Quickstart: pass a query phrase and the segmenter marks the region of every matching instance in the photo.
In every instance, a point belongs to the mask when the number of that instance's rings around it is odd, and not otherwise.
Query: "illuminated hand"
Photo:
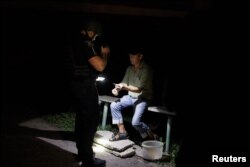
[[[114,96],[118,96],[119,95],[119,91],[115,88],[113,90],[112,88],[112,93]]]
[[[115,84],[115,89],[119,90],[118,91],[122,90],[123,86],[123,84]]]

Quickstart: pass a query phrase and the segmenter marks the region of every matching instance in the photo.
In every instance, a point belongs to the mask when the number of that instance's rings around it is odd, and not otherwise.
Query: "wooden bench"
[[[166,142],[164,151],[168,154],[169,153],[170,143],[171,128],[172,124],[172,118],[177,115],[176,114],[175,112],[171,112],[166,109],[166,107],[162,106],[149,106],[147,109],[148,111],[161,114],[164,114],[168,116],[166,131]],[[110,103],[111,103],[120,99],[120,98],[115,97],[111,96],[104,95],[100,95],[99,98],[100,103],[104,103],[103,111],[102,124],[102,129],[105,129],[106,125],[108,111]]]
[[[100,95],[99,98],[100,103],[104,103],[103,111],[102,124],[102,129],[105,129],[106,125],[108,111],[110,103],[111,103],[120,99],[120,98],[115,97],[111,96],[104,95]]]

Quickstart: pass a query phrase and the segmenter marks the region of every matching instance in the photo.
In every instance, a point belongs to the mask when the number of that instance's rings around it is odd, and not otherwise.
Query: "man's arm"
[[[121,83],[117,84],[115,84],[115,89],[119,90],[117,91],[124,90],[134,92],[139,93],[143,90],[142,89],[138,87],[131,85],[127,85],[129,79],[129,75],[130,67],[128,67],[124,76],[123,81],[122,79]]]
[[[141,91],[145,88],[145,84],[149,83],[150,81],[151,83],[152,77],[152,73],[151,69],[148,69],[142,74],[141,79],[140,85],[135,86],[133,85],[128,85],[122,82],[119,84],[117,84],[118,90],[124,90],[137,93],[141,93]]]
[[[120,85],[122,90],[131,91],[131,92],[140,93],[142,90],[143,89],[132,85],[127,86],[129,85],[127,85],[122,83]]]
[[[93,57],[89,59],[89,62],[97,71],[102,72],[105,68],[107,64],[109,53],[110,55],[110,47],[108,46],[101,46],[101,56],[97,56],[99,55]]]
[[[105,71],[104,70],[107,64],[107,58],[98,56],[99,55],[97,55],[93,57],[88,60],[89,62],[94,68],[96,70],[99,72]]]

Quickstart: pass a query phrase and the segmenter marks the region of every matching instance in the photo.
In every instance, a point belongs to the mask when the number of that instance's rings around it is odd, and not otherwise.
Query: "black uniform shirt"
[[[95,41],[91,41],[88,37],[82,34],[77,38],[75,38],[75,40],[74,49],[72,57],[73,65],[73,78],[76,79],[83,80],[96,79],[98,72],[89,64],[88,60],[93,57],[100,54],[97,54],[97,47],[101,47],[99,46],[95,46]]]

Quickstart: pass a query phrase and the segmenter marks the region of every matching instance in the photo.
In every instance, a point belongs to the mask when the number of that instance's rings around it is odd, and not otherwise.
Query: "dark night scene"
[[[248,81],[247,47],[246,36],[248,32],[245,5],[236,2],[208,0],[156,0],[152,1],[110,0],[105,1],[55,0],[34,1],[22,0],[2,0],[0,4],[1,14],[1,124],[1,152],[0,167],[7,167],[128,167],[185,167],[189,166],[232,167],[242,167],[249,166],[249,129],[247,125]]]

